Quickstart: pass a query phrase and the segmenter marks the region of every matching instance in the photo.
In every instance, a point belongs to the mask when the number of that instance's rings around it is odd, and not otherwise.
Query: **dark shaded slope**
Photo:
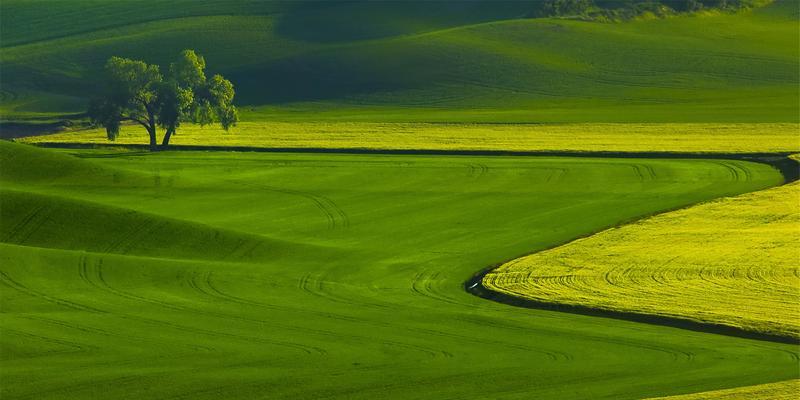
[[[790,2],[778,2],[763,9],[737,13],[713,13],[656,20],[619,23],[586,22],[564,19],[515,19],[527,6],[522,3],[503,3],[443,2],[309,3],[282,13],[238,15],[234,12],[139,22],[5,48],[0,61],[4,92],[0,93],[0,114],[22,118],[47,113],[79,112],[96,89],[95,78],[108,56],[119,55],[165,64],[184,48],[193,48],[206,56],[211,73],[220,72],[231,78],[238,89],[237,98],[246,119],[271,118],[323,111],[379,120],[399,110],[410,120],[425,121],[427,113],[449,112],[453,121],[567,122],[571,121],[616,122],[734,122],[797,121],[798,93],[798,22]]]

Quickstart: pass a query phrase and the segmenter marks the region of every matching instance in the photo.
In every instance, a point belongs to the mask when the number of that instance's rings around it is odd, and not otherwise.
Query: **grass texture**
[[[526,18],[537,2],[513,1],[430,2],[422,1],[358,2],[289,2],[221,1],[201,2],[150,1],[145,8],[135,1],[98,2],[93,0],[67,2],[7,0],[1,7],[0,114],[4,120],[46,117],[85,110],[86,99],[97,91],[96,78],[104,62],[113,54],[165,65],[183,48],[192,48],[205,55],[211,72],[221,72],[233,81],[245,121],[276,119],[427,122],[797,122],[800,46],[797,0],[779,0],[763,8],[733,14],[713,12],[655,20],[605,23],[560,19]]]
[[[450,150],[562,151],[687,152],[787,152],[800,151],[800,125],[790,123],[686,124],[454,124],[335,122],[242,122],[228,133],[218,127],[185,125],[174,138],[173,143],[179,145],[274,147],[288,148],[403,149]],[[109,144],[105,132],[99,129],[93,129],[30,137],[21,140],[25,142],[84,143]],[[144,129],[136,126],[125,126],[114,144],[142,144],[145,137]]]
[[[800,239],[800,184],[793,183],[764,191],[719,200],[650,218],[640,222],[612,229],[566,245],[509,262],[485,276],[483,284],[492,290],[545,302],[581,305],[597,308],[677,317],[726,325],[752,331],[800,338],[800,252],[796,245]],[[730,174],[748,173],[731,166]]]
[[[731,388],[797,378],[797,347],[616,320],[508,307],[465,293],[462,282],[485,266],[661,210],[777,185],[782,176],[764,164],[696,160],[346,155],[166,152],[156,153],[63,152],[0,141],[0,285],[0,382],[2,399],[179,398],[405,399],[419,395],[446,398],[559,399],[634,399]]]

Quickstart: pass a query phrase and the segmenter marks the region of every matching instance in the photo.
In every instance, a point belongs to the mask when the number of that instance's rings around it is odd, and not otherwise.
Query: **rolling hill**
[[[211,70],[227,75],[238,87],[238,100],[246,120],[344,119],[387,121],[589,122],[798,122],[798,17],[796,0],[780,0],[761,8],[734,13],[714,11],[656,19],[638,19],[627,22],[605,23],[564,18],[527,18],[537,2],[283,2],[188,2],[173,6],[174,2],[119,1],[81,11],[98,2],[28,2],[9,0],[2,4],[2,53],[0,57],[1,98],[0,114],[4,120],[49,117],[83,111],[86,100],[96,89],[95,77],[108,57],[118,55],[166,65],[183,48],[192,48],[205,55]]]
[[[752,9],[712,8],[683,12],[662,8],[669,3],[688,7],[689,1],[658,0],[623,18],[615,10],[629,0],[595,0],[591,10],[550,9],[540,0],[374,1],[146,0],[2,0],[0,12],[0,138],[12,138],[80,121],[107,59],[115,54],[166,66],[182,49],[193,48],[206,57],[209,73],[222,73],[234,82],[243,121],[231,132],[186,123],[173,144],[197,146],[146,152],[135,146],[91,148],[108,140],[101,129],[79,129],[23,139],[51,150],[0,139],[0,395],[3,399],[174,398],[406,399],[410,398],[635,399],[663,396],[777,396],[796,390],[798,347],[783,340],[760,340],[616,319],[509,306],[470,295],[464,281],[491,265],[545,249],[660,212],[777,186],[789,176],[744,154],[719,161],[720,153],[772,152],[775,159],[800,149],[799,0],[730,0],[725,4],[756,4]],[[140,144],[142,130],[125,125],[118,145]]]
[[[710,160],[283,154],[219,152],[120,153],[94,150],[69,153],[0,141],[0,219],[0,382],[2,399],[179,398],[405,399],[417,397],[530,399],[636,399],[722,389],[797,378],[797,345],[745,339],[618,320],[511,307],[476,297],[463,290],[463,280],[491,263],[543,248],[643,215],[712,198],[766,188],[782,181],[779,173],[765,164],[730,161],[748,174],[733,176],[725,166]]]

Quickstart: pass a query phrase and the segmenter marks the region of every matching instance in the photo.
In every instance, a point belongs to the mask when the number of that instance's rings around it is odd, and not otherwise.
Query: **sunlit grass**
[[[540,249],[640,216],[717,197],[762,189],[780,183],[780,173],[763,164],[732,160],[729,165],[748,171],[750,175],[732,176],[726,166],[710,160],[433,156],[215,152],[140,152],[53,150],[0,141],[0,284],[0,351],[0,398],[78,398],[145,399],[155,397],[205,399],[232,398],[384,400],[417,398],[422,388],[434,398],[468,398],[484,393],[512,393],[524,398],[567,400],[593,398],[629,399],[681,393],[685,386],[700,391],[797,378],[795,345],[747,340],[622,321],[510,307],[467,294],[462,282],[484,266],[533,250]],[[653,169],[656,179],[646,179],[641,173]]]
[[[447,150],[581,151],[678,152],[788,152],[800,150],[800,125],[789,123],[736,124],[463,124],[382,123],[242,122],[228,133],[217,127],[182,126],[172,143],[178,145],[275,147],[298,148],[437,149]],[[23,139],[27,142],[91,143],[108,144],[104,130],[93,130],[69,132]],[[115,143],[124,144],[143,144],[147,140],[144,130],[137,126],[126,126]]]
[[[546,302],[580,305],[604,309],[670,316],[731,326],[751,331],[800,337],[800,249],[800,182],[764,191],[728,198],[657,216],[637,223],[606,231],[585,239],[509,262],[486,276],[482,282],[492,290]],[[746,173],[740,169],[731,168],[732,175]]]
[[[774,383],[722,390],[683,395],[656,398],[650,400],[738,400],[742,399],[755,400],[795,400],[800,392],[800,380],[789,380]]]

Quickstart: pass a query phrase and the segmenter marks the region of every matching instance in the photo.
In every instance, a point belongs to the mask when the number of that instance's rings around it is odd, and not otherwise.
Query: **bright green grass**
[[[212,72],[222,72],[236,83],[244,120],[309,120],[541,122],[797,122],[799,101],[797,0],[783,0],[761,9],[733,14],[715,14],[613,24],[564,20],[517,18],[532,6],[523,2],[497,3],[394,2],[291,6],[220,2],[167,9],[164,3],[154,1],[133,13],[129,1],[102,8],[83,2],[59,5],[43,20],[40,6],[12,1],[1,24],[23,11],[26,17],[5,28],[0,62],[3,89],[0,113],[4,119],[33,117],[40,113],[83,111],[85,98],[97,87],[92,80],[108,56],[119,55],[165,64],[184,48],[194,48],[206,56]]]
[[[750,180],[734,180],[722,161],[687,160],[385,156],[207,153],[127,153],[79,152],[77,156],[0,141],[0,213],[0,268],[2,283],[0,396],[4,399],[91,398],[221,398],[361,399],[386,398],[631,399],[718,389],[797,378],[797,347],[606,319],[515,308],[470,296],[461,283],[480,268],[642,215],[719,196],[755,190],[780,183],[779,174],[765,165],[727,161],[749,171]],[[653,176],[636,173],[652,167]]]

